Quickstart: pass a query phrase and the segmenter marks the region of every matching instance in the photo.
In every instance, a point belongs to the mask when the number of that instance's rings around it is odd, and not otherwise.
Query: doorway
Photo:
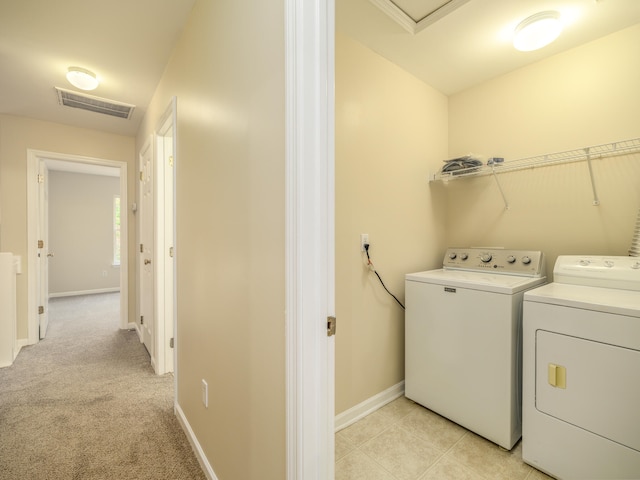
[[[28,265],[28,336],[29,344],[35,344],[45,335],[48,322],[49,277],[48,262],[55,253],[49,249],[48,226],[48,178],[50,170],[55,170],[98,175],[119,175],[119,202],[126,207],[120,210],[119,236],[124,240],[120,243],[119,255],[120,263],[119,285],[120,291],[120,328],[128,328],[128,285],[127,266],[128,262],[127,247],[127,166],[124,162],[33,150],[29,149],[27,153],[27,171],[29,180],[27,189]]]
[[[175,334],[176,329],[175,242],[175,221],[176,117],[176,98],[173,97],[167,109],[161,117],[153,134],[149,136],[140,150],[138,159],[140,176],[138,185],[137,220],[138,230],[137,271],[138,299],[137,304],[136,329],[149,354],[154,371],[159,375],[176,371],[175,362],[175,352],[177,345]]]

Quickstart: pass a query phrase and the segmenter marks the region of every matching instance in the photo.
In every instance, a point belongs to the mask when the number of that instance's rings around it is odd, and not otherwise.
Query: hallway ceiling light
[[[66,76],[68,81],[77,88],[84,90],[92,90],[96,89],[99,83],[95,73],[83,68],[74,66],[68,68],[68,72]]]
[[[558,12],[554,11],[544,11],[531,16],[519,23],[515,30],[513,40],[513,44],[516,49],[522,51],[531,51],[539,49],[551,43],[560,35],[563,26]]]

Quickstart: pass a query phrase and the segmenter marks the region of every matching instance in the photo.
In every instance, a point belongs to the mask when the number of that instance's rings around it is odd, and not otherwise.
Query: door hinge
[[[143,325],[144,323],[144,316],[141,315],[140,320],[140,324]]]
[[[143,171],[140,171],[139,174],[140,181],[143,181]]]
[[[140,253],[144,253],[144,247],[142,243],[140,245]]]
[[[39,306],[38,309],[38,313],[40,314],[44,314],[44,306]]]
[[[37,177],[37,181],[39,184],[43,184],[44,182],[44,175],[42,174],[38,174]]]
[[[173,336],[170,340],[169,344],[170,348],[174,348],[174,340]]]
[[[170,247],[169,250],[169,255],[172,259],[174,256],[174,247]]]
[[[38,240],[38,247],[39,249],[44,248],[44,241],[42,240]]]
[[[169,159],[169,166],[173,167],[174,165],[174,160],[173,156],[170,156]]]
[[[332,316],[328,316],[327,319],[327,336],[334,336],[336,333],[336,317]]]

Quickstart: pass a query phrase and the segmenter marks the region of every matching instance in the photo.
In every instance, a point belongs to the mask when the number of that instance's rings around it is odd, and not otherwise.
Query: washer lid
[[[565,284],[554,282],[525,292],[524,301],[543,303],[616,314],[636,317],[640,318],[640,295],[637,291],[606,288],[581,285]]]
[[[536,277],[498,274],[481,272],[473,272],[461,270],[440,269],[428,271],[406,274],[404,279],[411,281],[454,287],[471,289],[503,294],[514,294],[546,283],[546,277]]]

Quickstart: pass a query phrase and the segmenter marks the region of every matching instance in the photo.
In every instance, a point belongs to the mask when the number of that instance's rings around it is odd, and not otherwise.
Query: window
[[[121,235],[120,196],[115,194],[113,204],[113,266],[120,266],[120,256],[121,248],[120,250]]]

